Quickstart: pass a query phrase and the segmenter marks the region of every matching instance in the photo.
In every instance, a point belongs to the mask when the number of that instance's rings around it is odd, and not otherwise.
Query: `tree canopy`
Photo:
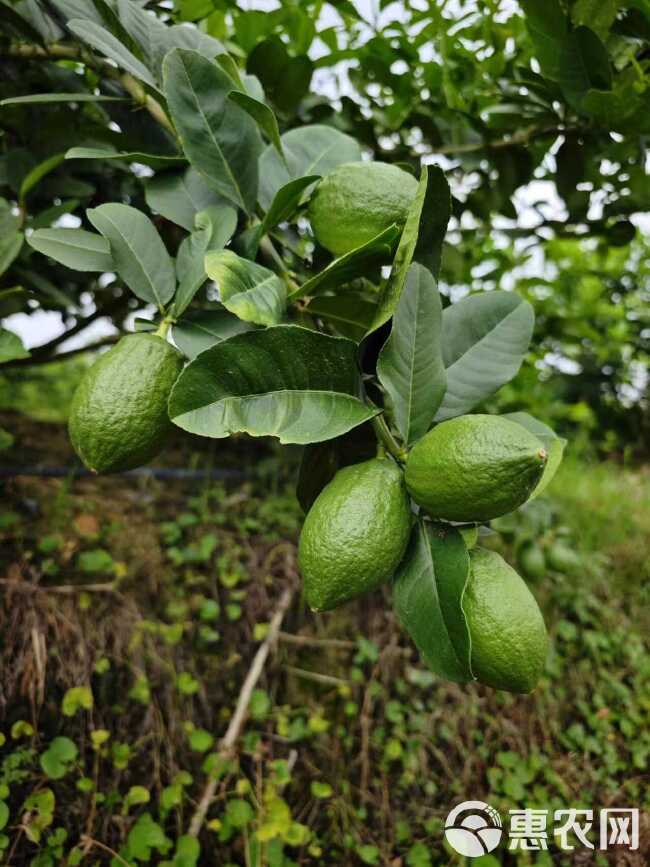
[[[172,281],[185,288],[176,295],[174,339],[198,352],[214,329],[228,328],[210,287],[216,273],[192,266],[227,243],[232,254],[268,271],[290,287],[287,313],[277,284],[267,280],[264,301],[246,321],[261,325],[320,316],[334,332],[358,340],[377,313],[372,287],[380,286],[391,238],[383,238],[351,261],[332,259],[314,240],[304,216],[305,191],[334,165],[368,156],[418,172],[420,163],[443,168],[452,192],[450,232],[440,253],[439,285],[444,297],[455,300],[470,291],[512,289],[531,302],[538,313],[534,346],[516,385],[517,401],[558,421],[599,426],[607,447],[640,439],[648,426],[649,283],[645,218],[650,190],[645,169],[650,117],[650,4],[643,0],[542,0],[440,3],[378,2],[367,15],[365,3],[283,2],[249,10],[227,0],[128,2],[124,0],[3,0],[0,30],[0,316],[49,310],[60,312],[67,331],[28,355],[10,329],[0,332],[0,357],[14,367],[50,360],[64,341],[104,316],[121,328],[134,309],[151,319]],[[214,266],[230,287],[220,301],[240,316],[242,276],[222,254]],[[130,272],[114,252],[137,236],[149,249],[151,261]],[[507,389],[498,398],[503,409],[514,396]]]

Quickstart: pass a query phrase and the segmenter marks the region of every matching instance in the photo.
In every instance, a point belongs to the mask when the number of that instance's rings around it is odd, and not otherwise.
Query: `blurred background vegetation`
[[[126,102],[0,107],[0,318],[0,361],[7,332],[20,334],[31,353],[3,364],[0,374],[0,592],[0,861],[12,865],[104,864],[361,865],[420,867],[463,863],[443,842],[443,821],[453,803],[481,797],[499,809],[636,806],[643,811],[639,852],[493,853],[475,865],[627,864],[641,867],[650,861],[650,675],[649,650],[650,507],[648,361],[650,343],[647,158],[650,7],[640,0],[509,2],[296,2],[241,4],[220,0],[131,3],[221,42],[243,67],[260,78],[284,130],[307,123],[329,124],[358,138],[375,158],[415,166],[421,158],[447,170],[454,196],[454,217],[444,250],[440,289],[449,302],[470,292],[509,288],[532,301],[537,314],[535,341],[520,375],[488,404],[489,411],[528,410],[570,439],[567,457],[547,496],[514,519],[501,519],[483,539],[525,572],[549,624],[552,646],[544,681],[529,698],[443,683],[424,669],[391,615],[388,590],[326,616],[311,616],[295,593],[275,653],[253,695],[250,717],[236,758],[218,750],[253,655],[265,636],[283,587],[297,587],[294,546],[302,516],[292,491],[299,453],[245,438],[207,443],[178,434],[159,466],[229,478],[77,477],[63,426],[71,393],[96,349],[148,311],[137,308],[115,276],[96,279],[53,263],[21,242],[30,228],[85,224],[84,208],[119,198],[146,210],[149,167],[128,160],[50,160],[74,144],[113,146],[125,152],[169,153],[170,141],[149,114]],[[84,92],[100,82],[92,63],[52,57],[52,44],[80,49],[66,25],[70,17],[95,17],[125,38],[131,24],[124,2],[1,0],[0,5],[0,99],[38,92]],[[214,778],[218,793],[201,826],[202,857],[188,831],[207,780]],[[182,235],[161,213],[156,224],[172,250]],[[310,248],[307,225],[281,243]],[[118,80],[101,82],[104,92],[125,95]],[[40,55],[24,56],[23,44],[42,46]],[[134,29],[130,47],[145,56]]]

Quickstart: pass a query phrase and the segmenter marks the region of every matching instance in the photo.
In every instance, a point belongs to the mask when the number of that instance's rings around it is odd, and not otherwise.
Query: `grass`
[[[650,583],[650,468],[626,468],[612,462],[596,462],[569,456],[564,462],[549,492],[562,509],[565,521],[571,528],[580,549],[587,554],[591,551],[595,557],[605,557],[610,565],[609,574],[620,592],[631,593],[647,603]]]
[[[392,615],[388,588],[327,615],[311,615],[296,594],[282,629],[294,639],[282,638],[253,694],[250,716],[236,755],[223,762],[216,749],[231,717],[244,677],[284,588],[297,585],[294,542],[302,519],[285,474],[266,454],[250,462],[264,468],[264,476],[233,487],[118,477],[66,480],[17,479],[6,490],[0,510],[0,575],[23,582],[21,591],[4,588],[0,606],[0,861],[23,867],[83,864],[252,867],[358,867],[445,867],[464,863],[443,841],[444,816],[459,800],[482,799],[498,808],[507,826],[509,809],[623,806],[650,807],[647,769],[650,758],[650,640],[639,604],[649,548],[648,473],[570,459],[553,487],[549,537],[565,526],[571,546],[579,550],[583,568],[576,574],[551,573],[532,586],[550,626],[551,650],[544,679],[533,696],[514,696],[473,685],[446,684],[424,668]],[[650,857],[650,839],[644,825],[638,861],[620,861],[630,853],[508,853],[504,845],[477,865],[561,865],[625,863],[643,865]],[[40,453],[69,464],[64,435],[57,426],[28,424],[19,428],[16,446],[37,463]],[[216,796],[201,828],[202,861],[186,832],[208,778],[217,778]],[[220,461],[228,461],[245,444],[221,445]],[[500,543],[508,558],[516,558],[516,534]],[[192,465],[203,466],[211,455],[195,453]],[[110,585],[111,591],[87,590],[87,585]]]

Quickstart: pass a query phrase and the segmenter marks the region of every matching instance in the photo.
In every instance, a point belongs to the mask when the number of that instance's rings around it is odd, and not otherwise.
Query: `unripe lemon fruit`
[[[306,518],[299,541],[299,564],[304,580],[304,587],[307,603],[313,610],[326,610],[378,587],[392,576],[404,553],[410,536],[411,512],[402,472],[390,458],[377,458],[341,469],[317,497]]]
[[[86,466],[94,472],[107,473],[131,469],[146,463],[159,453],[172,426],[167,413],[167,402],[171,389],[183,366],[183,357],[174,347],[159,336],[148,333],[138,333],[125,336],[109,351],[101,356],[85,374],[73,398],[69,420],[69,432],[73,447]]]
[[[542,443],[521,425],[498,416],[476,414],[459,417],[440,423],[415,444],[407,459],[405,474],[408,490],[415,501],[432,517],[449,521],[468,522],[486,521],[512,511],[524,503],[533,491],[543,472],[547,458]]]
[[[463,606],[471,638],[471,660],[473,672],[478,681],[494,688],[517,693],[529,693],[534,689],[543,671],[547,652],[547,635],[543,617],[533,596],[522,578],[497,553],[480,548],[470,550],[470,574],[463,598]]]
[[[413,176],[396,166],[387,163],[367,161],[340,165],[320,182],[311,198],[309,206],[309,217],[314,234],[319,243],[337,257],[365,244],[393,224],[403,226],[419,183]]]

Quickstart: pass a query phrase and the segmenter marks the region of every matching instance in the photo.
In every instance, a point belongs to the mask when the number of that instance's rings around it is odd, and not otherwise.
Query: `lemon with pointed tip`
[[[478,681],[494,688],[516,693],[529,693],[535,688],[544,669],[548,642],[544,620],[534,597],[521,577],[495,552],[478,547],[470,550],[470,572],[462,603],[471,638],[471,662],[473,672]]]
[[[125,336],[110,350],[102,355],[87,371],[73,397],[69,420],[69,433],[73,447],[86,466],[94,472],[107,473],[128,470],[146,463],[161,451],[172,427],[167,411],[167,402],[172,387],[183,366],[183,356],[162,337],[149,333],[137,333]]]
[[[364,161],[342,164],[321,180],[311,198],[309,206],[309,217],[314,234],[319,243],[337,257],[363,245],[394,224],[401,228],[404,224],[419,184],[412,175],[396,166],[381,162]]]
[[[408,490],[415,501],[432,517],[449,521],[478,522],[489,520],[513,511],[528,499],[542,475],[547,458],[543,444],[532,434],[517,423],[494,415],[475,414],[457,417],[440,423],[415,444],[407,459],[405,473]]]
[[[299,541],[299,565],[303,576],[306,601],[313,610],[328,610],[377,587],[390,578],[403,556],[410,534],[411,512],[402,472],[390,458],[377,458],[341,469],[318,496],[306,517]]]

